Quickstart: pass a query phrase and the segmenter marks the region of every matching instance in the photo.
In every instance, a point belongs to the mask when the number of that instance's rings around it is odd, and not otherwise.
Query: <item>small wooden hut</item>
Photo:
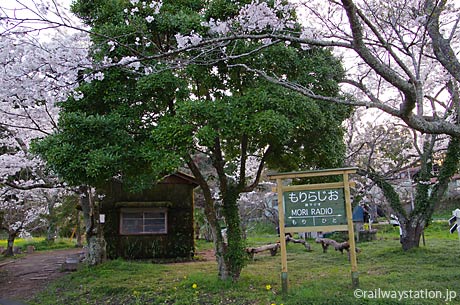
[[[194,221],[193,217],[194,201],[194,190],[198,185],[195,178],[180,172],[166,177],[149,189],[139,193],[131,193],[124,190],[121,182],[112,182],[106,191],[106,197],[102,200],[100,212],[103,223],[104,236],[107,243],[107,258],[114,258],[121,257],[131,259],[160,258],[191,258],[194,254]]]

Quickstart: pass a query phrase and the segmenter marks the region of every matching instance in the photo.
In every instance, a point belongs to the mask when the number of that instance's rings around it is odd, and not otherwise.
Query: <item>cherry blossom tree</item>
[[[374,123],[368,122],[364,124],[353,120],[350,123],[347,163],[359,167],[358,173],[360,177],[355,198],[357,202],[361,201],[365,203],[371,202],[375,194],[379,199],[377,204],[385,210],[397,216],[401,227],[401,239],[402,247],[406,250],[418,246],[422,232],[429,224],[436,205],[442,200],[451,178],[456,172],[458,168],[458,155],[455,138],[439,135],[421,134],[402,125],[391,122]]]
[[[43,170],[43,163],[29,152],[30,143],[33,139],[50,134],[57,126],[58,109],[56,103],[65,99],[77,85],[77,78],[79,69],[83,69],[87,63],[87,46],[83,44],[80,49],[75,48],[82,36],[67,36],[63,35],[55,36],[52,42],[42,42],[35,40],[31,37],[19,37],[15,35],[0,35],[1,52],[0,56],[1,60],[0,65],[1,71],[0,80],[3,85],[0,89],[0,130],[1,134],[0,143],[3,149],[0,159],[0,184],[23,190],[40,187],[48,187],[52,185],[51,181],[46,181],[47,175]],[[11,179],[22,169],[27,169],[27,177],[18,175],[15,179]],[[69,44],[75,45],[72,49],[67,48]]]
[[[41,213],[52,215],[63,194],[63,185],[54,175],[47,170],[43,162],[29,151],[32,140],[49,135],[57,126],[58,110],[56,103],[66,98],[77,84],[78,71],[87,65],[87,45],[82,34],[74,36],[56,33],[51,41],[41,40],[36,36],[30,35],[5,34],[0,36],[0,81],[2,85],[0,93],[0,193],[1,209],[4,215],[3,227],[10,233],[9,241],[13,242],[18,234],[30,228],[29,224],[36,223]],[[53,220],[45,224],[48,228],[47,240],[53,241],[57,231]],[[72,50],[67,47],[73,45]]]
[[[33,191],[18,191],[14,189],[7,190],[3,189],[0,199],[0,211],[2,211],[3,216],[0,228],[8,233],[7,248],[4,254],[6,256],[12,256],[14,243],[16,237],[27,237],[36,230],[45,226],[44,220],[39,215],[47,213],[46,201],[42,192],[37,189]]]

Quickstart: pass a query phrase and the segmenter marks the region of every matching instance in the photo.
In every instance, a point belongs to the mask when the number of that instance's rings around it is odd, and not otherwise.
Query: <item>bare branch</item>
[[[425,9],[428,20],[426,25],[428,33],[432,41],[432,46],[436,57],[446,70],[450,72],[455,79],[460,82],[460,63],[457,58],[455,53],[450,44],[450,40],[443,37],[440,31],[440,16],[445,7],[447,0],[441,0],[437,1],[433,0],[425,0]]]
[[[260,161],[256,175],[254,180],[252,184],[247,186],[243,189],[243,192],[249,192],[255,189],[257,186],[259,184],[262,173],[265,166],[266,159],[271,153],[272,149],[270,145],[265,151]]]

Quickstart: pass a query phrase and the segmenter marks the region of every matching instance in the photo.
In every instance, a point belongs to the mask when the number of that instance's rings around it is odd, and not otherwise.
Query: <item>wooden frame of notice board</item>
[[[288,287],[288,277],[287,260],[286,241],[284,237],[286,233],[326,231],[348,231],[350,250],[351,274],[353,287],[359,286],[356,253],[350,194],[350,187],[354,187],[354,183],[349,181],[349,174],[356,173],[357,168],[341,168],[339,169],[283,173],[272,173],[267,176],[272,180],[276,180],[276,191],[278,195],[278,208],[281,250],[282,266],[281,279],[283,293],[287,293]],[[342,176],[342,182],[285,186],[283,184],[283,180],[287,179],[321,177],[326,176]]]

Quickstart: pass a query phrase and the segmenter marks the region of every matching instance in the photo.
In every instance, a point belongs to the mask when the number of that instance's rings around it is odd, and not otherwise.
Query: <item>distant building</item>
[[[131,193],[124,190],[122,183],[118,181],[112,181],[106,191],[106,197],[102,200],[100,211],[104,220],[103,227],[105,239],[107,243],[107,252],[108,258],[114,258],[121,257],[131,259],[160,258],[191,258],[194,254],[194,221],[193,217],[194,201],[194,190],[198,185],[195,178],[180,172],[166,177],[149,189],[139,193]]]

